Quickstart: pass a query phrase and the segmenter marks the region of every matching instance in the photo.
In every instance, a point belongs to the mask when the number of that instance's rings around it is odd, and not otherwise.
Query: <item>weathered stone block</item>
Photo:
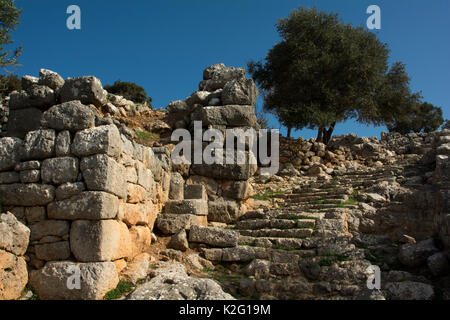
[[[41,173],[40,170],[26,170],[24,171],[20,171],[20,182],[23,183],[35,183],[39,182],[41,177]]]
[[[240,215],[240,209],[238,205],[235,201],[226,200],[222,199],[216,199],[218,200],[208,202],[208,220],[210,221],[226,223],[231,223],[236,222]]]
[[[42,221],[46,219],[46,208],[44,207],[29,207],[25,208],[25,213],[26,221],[30,224],[31,224]]]
[[[38,130],[36,131],[32,131],[28,133],[25,138],[24,147],[24,159],[35,160],[44,159],[52,157],[55,155],[55,141],[56,135],[54,130]]]
[[[68,182],[61,185],[57,187],[56,192],[56,199],[59,200],[64,200],[80,194],[81,193],[86,190],[86,188],[83,182],[79,182],[73,183]]]
[[[127,186],[125,178],[125,168],[114,160],[114,159],[103,154],[100,154],[82,159],[80,166],[83,176],[85,182],[88,190],[97,191],[105,191],[113,194],[123,199],[127,199]]]
[[[238,245],[239,234],[235,231],[218,228],[208,227],[203,227],[194,225],[190,227],[189,238],[189,242],[195,242],[202,243],[217,247],[234,247]]]
[[[168,235],[176,234],[182,230],[188,230],[192,227],[190,226],[199,224],[198,221],[198,216],[193,215],[189,215],[171,214],[164,213],[159,215],[156,220],[156,226],[163,234]]]
[[[222,194],[224,197],[233,199],[238,200],[244,200],[248,199],[250,195],[250,191],[251,187],[249,182],[247,181],[226,181],[222,183]]]
[[[229,105],[225,106],[209,106],[201,108],[197,108],[191,115],[191,122],[196,121],[202,121],[202,125],[205,127],[210,125],[215,126],[244,127],[257,127],[257,119],[254,111],[254,107],[249,105]]]
[[[0,196],[3,200],[3,204],[9,206],[41,206],[46,205],[52,201],[55,197],[55,189],[52,185],[38,184],[9,184],[7,185],[0,185]]]
[[[20,298],[24,288],[28,282],[28,278],[27,265],[23,257],[17,257],[13,254],[0,249],[0,270],[3,270],[0,273],[0,300],[12,300]],[[4,270],[10,270],[9,272],[5,272]]]
[[[108,193],[92,191],[87,191],[79,194],[68,199],[54,202],[48,205],[47,211],[48,217],[52,219],[75,220],[79,219],[90,220],[114,219],[117,215],[118,211],[119,202],[117,197]]]
[[[40,127],[40,120],[42,115],[42,111],[36,108],[27,108],[25,109],[10,110],[8,120],[7,131],[7,135],[12,137],[16,137],[22,139],[26,136],[26,134],[30,131],[38,130]]]
[[[78,261],[86,262],[109,261],[115,260],[129,256],[131,248],[131,240],[128,229],[125,224],[114,220],[91,221],[85,220],[77,220],[72,223],[70,234],[70,245],[72,252]]]
[[[100,80],[92,76],[86,76],[72,79],[67,79],[63,87],[61,88],[60,93],[62,102],[77,100],[82,101],[80,102],[87,105],[92,104],[99,107],[107,103],[106,91],[103,88]]]
[[[117,159],[120,155],[122,150],[122,145],[119,131],[115,125],[107,125],[84,130],[76,133],[72,146],[72,153],[80,157],[90,156],[96,154],[105,154]]]
[[[18,256],[24,255],[27,249],[29,241],[30,232],[29,228],[24,225],[18,221],[16,217],[11,213],[5,214],[0,214],[0,248],[14,254]]]
[[[184,188],[184,199],[193,199],[208,200],[208,196],[206,192],[206,188],[202,185],[199,185],[193,184],[191,185],[185,185]]]
[[[0,184],[11,184],[20,182],[20,178],[18,173],[13,171],[8,171],[10,172],[0,172]]]
[[[255,106],[258,96],[258,90],[252,79],[240,79],[238,80],[233,80],[227,83],[224,87],[221,98],[223,105],[248,105]]]
[[[26,161],[28,162],[23,162],[16,165],[14,169],[16,171],[35,170],[39,170],[41,167],[41,165],[39,161]]]
[[[54,90],[58,90],[59,89],[64,85],[64,81],[62,77],[57,73],[50,70],[45,69],[41,69],[40,72],[40,76],[38,82],[41,86],[42,85],[46,86]]]
[[[12,169],[20,162],[22,155],[23,151],[22,140],[15,138],[7,137],[0,139],[0,171],[4,171]]]
[[[119,207],[119,211],[118,218],[123,221],[129,226],[138,225],[148,225],[149,221],[150,214],[156,210],[156,208],[152,208],[153,204],[150,202],[146,202],[148,203],[139,204],[121,203]]]
[[[151,244],[151,230],[146,226],[133,226],[133,227],[129,229],[130,236],[132,245],[131,246],[131,253],[130,257],[133,258],[149,249],[149,248]]]
[[[40,240],[45,237],[49,236],[62,237],[69,235],[69,224],[67,221],[53,220],[45,220],[31,225],[30,228],[31,232],[30,241],[36,241]]]
[[[82,263],[64,262],[48,262],[43,269],[31,272],[30,277],[30,284],[42,300],[102,300],[105,294],[116,287],[119,281],[118,275],[114,263],[110,262]],[[70,279],[78,269],[80,272],[80,277],[81,281],[79,290],[70,290],[67,284],[73,284]]]
[[[138,178],[138,184],[145,188],[146,190],[150,191],[154,187],[155,181],[153,177],[152,171],[148,169],[145,165],[138,161],[137,163],[136,161],[136,166]]]
[[[169,214],[184,214],[201,215],[203,216],[208,215],[208,204],[206,200],[192,199],[190,200],[171,200],[166,203],[165,212]]]
[[[79,162],[77,158],[69,157],[63,157],[57,158],[47,159],[43,161],[42,166],[41,173],[42,179],[44,183],[59,184],[70,182],[76,182],[78,177],[79,171]]]
[[[62,131],[57,135],[56,139],[55,148],[55,152],[57,157],[62,157],[70,155],[71,137],[70,132],[68,131]]]
[[[174,200],[183,200],[184,198],[184,180],[180,173],[174,172],[176,173],[171,173],[170,184],[169,195],[169,199]]]
[[[52,107],[42,115],[41,124],[44,127],[54,129],[58,131],[68,130],[72,132],[91,128],[95,126],[95,115],[89,107],[84,105],[79,101],[72,101],[56,105]]]
[[[58,261],[65,260],[69,258],[71,254],[69,243],[68,241],[62,241],[60,242],[48,243],[44,244],[40,244],[35,246],[35,253],[37,258],[41,260],[48,261]]]

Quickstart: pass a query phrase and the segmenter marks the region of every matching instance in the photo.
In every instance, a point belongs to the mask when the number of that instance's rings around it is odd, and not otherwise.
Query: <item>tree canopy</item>
[[[262,90],[265,110],[275,114],[282,125],[288,127],[288,136],[291,129],[301,129],[306,127],[318,130],[318,141],[328,142],[337,123],[352,119],[365,124],[376,124],[393,123],[398,111],[415,106],[421,98],[419,94],[411,94],[409,87],[409,78],[402,63],[394,63],[389,70],[388,64],[389,52],[387,45],[379,41],[376,35],[362,28],[346,24],[335,14],[320,12],[315,8],[311,9],[299,8],[291,13],[288,18],[280,19],[276,26],[282,40],[269,51],[264,61],[248,62],[248,70]]]
[[[19,20],[22,10],[15,7],[15,1],[11,0],[0,0],[0,65],[3,69],[8,72],[7,67],[13,67],[17,65],[19,56],[20,56],[22,51],[22,47],[19,47],[13,50],[8,47],[15,42],[11,38],[11,32],[15,30],[16,26],[19,24]]]
[[[105,85],[103,88],[112,94],[120,95],[129,100],[139,103],[143,103],[147,102],[151,108],[152,98],[147,96],[146,92],[144,88],[134,83],[130,82],[123,82],[118,80],[112,85]]]

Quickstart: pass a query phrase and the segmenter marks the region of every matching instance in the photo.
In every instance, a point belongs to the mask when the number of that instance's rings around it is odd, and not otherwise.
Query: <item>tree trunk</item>
[[[323,138],[323,143],[327,145],[331,139],[336,123],[334,121],[330,127],[329,129],[324,129]]]
[[[316,140],[318,142],[322,142],[323,140],[323,133],[324,129],[323,127],[319,127],[318,130],[318,134]]]
[[[291,135],[292,127],[287,127],[287,138],[291,138]]]

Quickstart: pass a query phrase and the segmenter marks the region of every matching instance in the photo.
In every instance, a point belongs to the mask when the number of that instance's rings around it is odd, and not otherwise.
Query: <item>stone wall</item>
[[[64,80],[52,72],[53,81],[45,77],[50,74],[41,72],[41,79],[31,81],[30,90],[12,94],[10,100],[11,110],[22,110],[26,113],[37,107],[40,116],[29,113],[38,128],[19,135],[23,140],[15,133],[0,139],[0,193],[3,209],[11,212],[31,229],[30,244],[26,253],[29,259],[30,283],[42,299],[101,299],[105,293],[117,285],[122,272],[126,272],[128,265],[150,247],[154,222],[168,198],[171,166],[170,156],[166,148],[149,148],[131,141],[121,133],[111,119],[99,116],[98,110],[107,104],[107,98],[99,80],[94,77],[86,77]],[[68,277],[73,274],[75,265],[82,273],[82,290],[68,290],[66,283]],[[33,93],[40,92],[39,99]]]

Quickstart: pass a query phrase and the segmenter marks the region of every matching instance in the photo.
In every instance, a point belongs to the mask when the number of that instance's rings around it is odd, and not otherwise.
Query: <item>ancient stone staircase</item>
[[[360,208],[359,195],[378,182],[387,181],[404,180],[417,174],[422,168],[406,167],[406,162],[366,169],[336,173],[331,180],[312,181],[309,185],[296,187],[292,191],[276,196],[283,200],[283,208],[268,208],[256,211],[251,211],[242,216],[236,224],[228,227],[239,233],[238,246],[231,248],[210,248],[202,249],[206,258],[215,262],[240,264],[241,268],[240,272],[248,276],[241,278],[239,290],[241,295],[262,298],[295,299],[350,299],[366,288],[367,269],[371,264],[366,258],[365,248],[358,248],[352,240],[353,236],[349,231],[349,212]],[[377,209],[398,204],[387,200],[376,203]]]

